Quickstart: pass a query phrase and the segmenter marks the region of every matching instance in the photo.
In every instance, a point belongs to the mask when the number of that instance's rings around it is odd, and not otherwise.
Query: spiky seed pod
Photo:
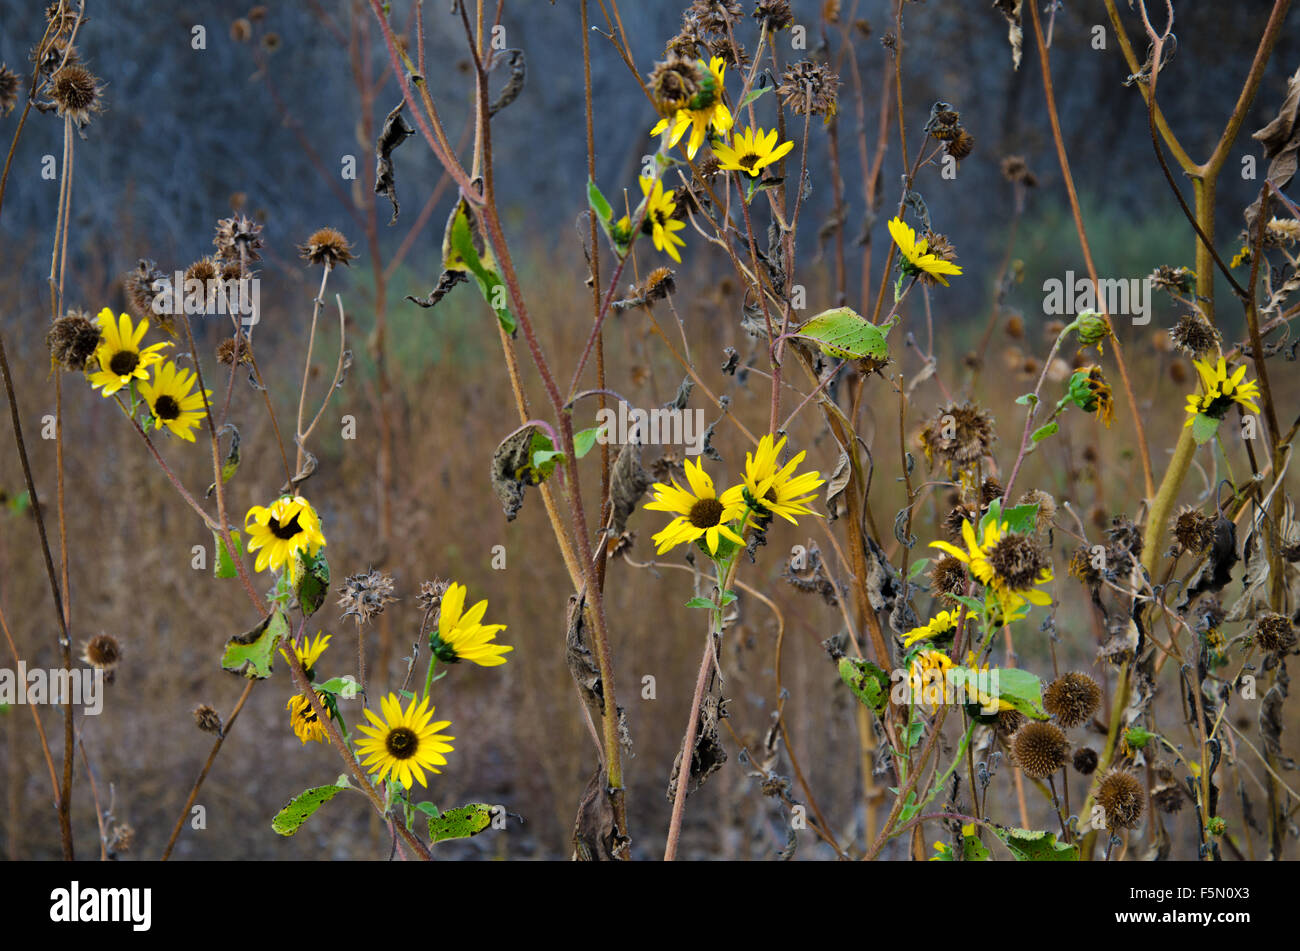
[[[102,333],[99,327],[82,312],[72,310],[69,314],[54,321],[46,335],[46,341],[54,362],[68,371],[84,371],[87,362],[94,354],[102,339]]]
[[[729,37],[717,36],[706,39],[705,44],[711,58],[719,58],[729,67],[735,69],[743,69],[751,63],[751,58],[744,46],[738,43],[733,46]]]
[[[956,136],[945,143],[945,152],[954,159],[960,161],[969,156],[973,151],[975,141],[973,136],[968,131],[961,129]]]
[[[959,503],[947,513],[944,520],[944,528],[950,539],[955,542],[960,541],[962,537],[962,527],[964,523],[969,521],[974,525],[978,520],[978,516],[969,507]]]
[[[1086,723],[1100,706],[1102,698],[1101,688],[1093,678],[1084,673],[1073,672],[1061,675],[1051,682],[1043,694],[1044,709],[1055,716],[1061,726],[1068,729]]]
[[[1167,292],[1190,293],[1194,285],[1194,273],[1186,267],[1176,267],[1168,265],[1161,265],[1149,276],[1156,288]]]
[[[136,268],[125,273],[122,278],[123,288],[133,315],[138,318],[153,320],[158,317],[153,310],[153,303],[159,292],[155,288],[155,281],[167,281],[167,276],[160,271],[152,260],[140,259]]]
[[[1012,182],[1028,187],[1035,187],[1038,183],[1036,176],[1030,171],[1024,158],[1017,155],[1013,155],[1003,158],[1001,165],[1001,170],[1003,177]]]
[[[346,578],[338,604],[343,610],[343,617],[353,616],[361,623],[368,623],[375,617],[383,613],[385,605],[399,599],[392,596],[394,588],[394,579],[389,575],[374,568],[366,572],[353,575]]]
[[[1184,506],[1174,519],[1172,525],[1172,534],[1184,551],[1198,553],[1206,549],[1214,538],[1214,520],[1189,506]]]
[[[648,302],[666,299],[670,294],[675,293],[675,281],[673,272],[668,267],[659,267],[649,273],[638,291],[638,295]]]
[[[1296,645],[1296,635],[1291,620],[1283,615],[1270,612],[1260,615],[1255,622],[1254,640],[1261,650],[1274,654],[1281,654],[1289,651]]]
[[[930,570],[931,592],[937,596],[951,600],[965,594],[969,580],[964,564],[958,559],[950,555],[945,555],[934,563]]]
[[[90,666],[107,671],[111,671],[120,663],[122,652],[120,643],[113,637],[107,634],[100,634],[86,642],[83,646],[82,660]]]
[[[785,71],[777,91],[784,105],[798,115],[818,115],[832,117],[837,114],[839,77],[826,65],[808,59],[790,65]]]
[[[994,725],[997,735],[1005,741],[1010,740],[1015,734],[1027,721],[1025,715],[1014,709],[1006,709],[998,712]]]
[[[1072,762],[1075,770],[1085,776],[1090,775],[1096,770],[1099,761],[1098,754],[1090,747],[1080,747],[1074,753]]]
[[[1044,533],[1050,529],[1057,513],[1057,505],[1053,496],[1048,492],[1038,489],[1032,489],[1022,494],[1016,505],[1037,505],[1037,511],[1035,519],[1035,530],[1040,533]]]
[[[657,109],[664,115],[671,115],[681,109],[685,109],[702,90],[704,83],[704,78],[695,60],[687,56],[673,54],[666,60],[656,64],[649,78],[649,86]]]
[[[991,414],[969,401],[964,403],[943,405],[926,423],[919,436],[919,442],[929,462],[937,457],[957,469],[965,469],[991,454],[996,437]]]
[[[257,250],[262,247],[261,233],[262,226],[245,215],[239,214],[218,222],[213,242],[219,258],[224,262],[238,264],[241,259],[241,251],[245,251],[249,262],[260,260]]]
[[[1300,239],[1300,222],[1293,218],[1282,219],[1274,217],[1266,224],[1266,245],[1279,246],[1290,246]]]
[[[80,64],[70,63],[55,72],[48,84],[50,96],[57,108],[57,115],[70,117],[79,126],[85,126],[90,120],[91,115],[100,109],[100,88],[94,75]]]
[[[1019,728],[1013,737],[1012,749],[1017,765],[1031,778],[1044,779],[1064,767],[1068,761],[1070,748],[1068,740],[1062,730],[1053,723],[1041,721],[1029,721]]]
[[[989,506],[993,501],[1002,497],[1004,491],[1000,483],[992,477],[988,477],[981,483],[980,490],[980,500],[982,508]]]
[[[1072,555],[1068,568],[1068,573],[1083,583],[1094,589],[1099,587],[1102,581],[1102,575],[1093,565],[1091,552],[1087,545],[1080,545]]]
[[[686,15],[697,23],[702,31],[706,33],[725,36],[728,31],[728,23],[735,24],[744,16],[744,10],[738,0],[694,0]]]
[[[11,70],[5,64],[0,64],[0,116],[4,116],[12,112],[18,100],[21,81],[17,73]]]
[[[214,708],[206,704],[201,704],[195,707],[193,714],[196,725],[201,731],[220,736],[223,727],[222,718]]]
[[[1219,332],[1198,314],[1188,313],[1181,316],[1178,322],[1170,331],[1170,337],[1175,347],[1182,352],[1193,357],[1200,357],[1217,349],[1221,338]]]
[[[219,363],[226,366],[233,366],[236,358],[236,342],[233,336],[222,341],[216,349],[216,357]],[[251,341],[245,337],[240,340],[238,348],[238,362],[242,364],[251,365]]]
[[[312,264],[327,266],[332,269],[341,265],[347,266],[354,257],[348,242],[342,233],[331,227],[326,227],[317,230],[310,236],[305,244],[299,247],[300,257]]]
[[[1097,803],[1103,808],[1106,827],[1113,832],[1120,829],[1131,829],[1136,827],[1143,813],[1145,796],[1141,782],[1130,773],[1117,769],[1110,772],[1103,778],[1098,788]]]
[[[1051,564],[1045,551],[1032,536],[1015,533],[1009,533],[1002,536],[988,552],[988,561],[996,575],[1011,591],[1023,591],[1033,587]]]
[[[216,259],[212,256],[204,256],[191,264],[186,270],[184,275],[186,280],[197,280],[205,283],[218,280],[220,276],[220,268]]]
[[[758,0],[757,6],[752,15],[757,20],[765,24],[770,31],[776,31],[791,26],[794,21],[794,16],[790,6],[789,0]]]
[[[113,826],[109,833],[106,848],[110,855],[117,854],[129,853],[134,843],[134,828],[127,823],[118,823]]]

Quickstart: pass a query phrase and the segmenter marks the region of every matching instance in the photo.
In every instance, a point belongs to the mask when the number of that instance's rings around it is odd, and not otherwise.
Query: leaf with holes
[[[438,816],[430,816],[428,823],[429,835],[433,843],[446,840],[471,837],[487,829],[491,824],[493,806],[481,803],[476,803],[444,811]]]
[[[275,832],[285,837],[294,835],[305,821],[322,805],[333,798],[346,787],[346,780],[344,785],[333,785],[310,788],[301,793],[285,806],[272,820],[272,827]]]

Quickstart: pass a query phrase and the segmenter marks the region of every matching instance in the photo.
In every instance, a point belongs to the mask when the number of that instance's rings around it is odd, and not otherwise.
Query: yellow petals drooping
[[[961,267],[930,252],[926,238],[918,238],[916,232],[896,216],[888,222],[887,226],[890,234],[904,256],[903,268],[904,274],[927,275],[945,286],[949,284],[944,275],[962,275]]]
[[[498,666],[507,662],[503,655],[515,649],[511,646],[493,643],[496,634],[506,628],[505,624],[485,625],[481,623],[488,606],[487,600],[482,600],[466,611],[464,607],[468,588],[464,584],[452,583],[444,594],[441,602],[438,628],[433,640],[433,651],[439,660],[449,663],[468,661],[485,667]]]
[[[747,454],[743,484],[744,492],[742,496],[752,509],[765,519],[777,514],[796,525],[796,515],[818,515],[806,505],[815,498],[814,490],[825,483],[816,470],[798,474],[794,472],[807,454],[801,451],[783,467],[779,463],[780,454],[787,440],[785,436],[778,442],[769,434],[762,437],[756,450]]]
[[[690,159],[694,159],[710,128],[720,135],[725,135],[732,127],[734,119],[723,99],[725,64],[721,58],[713,57],[710,62],[708,69],[710,79],[709,88],[697,96],[703,102],[693,103],[696,107],[677,110],[672,116],[661,119],[651,130],[651,135],[657,135],[669,130],[669,146],[675,147],[689,128],[690,132],[687,147],[687,154]],[[700,61],[701,68],[705,65]]]
[[[1194,361],[1206,392],[1200,394],[1192,394],[1187,397],[1186,411],[1190,415],[1184,427],[1191,426],[1197,414],[1221,420],[1234,402],[1255,414],[1261,411],[1255,400],[1260,396],[1258,381],[1244,381],[1247,368],[1244,364],[1232,372],[1227,369],[1225,358],[1219,357],[1216,366],[1201,360]]]
[[[454,750],[449,741],[455,738],[438,732],[450,725],[450,721],[431,722],[434,712],[427,696],[417,703],[413,697],[404,711],[397,694],[390,693],[381,700],[382,718],[368,708],[363,711],[372,725],[358,725],[357,730],[366,736],[355,743],[361,761],[381,782],[390,777],[408,789],[413,788],[412,780],[427,788],[425,769],[436,774],[447,761],[444,754]]]

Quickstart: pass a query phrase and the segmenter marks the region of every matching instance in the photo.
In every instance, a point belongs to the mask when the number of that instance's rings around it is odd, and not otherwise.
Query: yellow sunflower
[[[296,582],[301,569],[298,554],[305,553],[314,557],[326,543],[317,514],[307,500],[300,496],[284,496],[267,507],[253,506],[246,515],[245,526],[248,552],[259,551],[255,564],[255,570],[260,572],[269,568],[275,572],[287,566],[290,582]]]
[[[486,667],[502,665],[507,661],[502,655],[513,650],[512,646],[492,643],[497,633],[507,628],[505,624],[485,625],[481,623],[488,606],[487,600],[481,600],[468,610],[463,610],[468,589],[464,584],[452,583],[446,591],[441,602],[438,629],[432,640],[432,650],[439,660],[448,663],[467,661]]]
[[[806,505],[815,498],[813,491],[824,483],[818,471],[814,470],[796,475],[795,471],[807,454],[801,451],[784,466],[779,465],[779,456],[787,440],[784,436],[778,444],[771,433],[762,437],[756,450],[746,456],[742,498],[765,520],[776,514],[797,525],[795,515],[820,515]]]
[[[955,610],[946,610],[940,612],[925,625],[914,628],[903,638],[903,647],[909,648],[921,640],[939,638],[952,633],[956,629],[959,612]]]
[[[195,442],[194,430],[198,428],[204,415],[205,399],[211,396],[211,391],[194,392],[194,387],[197,381],[197,374],[192,370],[178,368],[175,363],[168,361],[161,365],[155,365],[152,380],[139,384],[139,390],[152,415],[154,428],[159,429],[165,426],[174,434],[190,442]]]
[[[128,314],[121,314],[120,319],[115,319],[110,308],[103,308],[95,320],[100,328],[103,338],[94,355],[100,369],[88,374],[92,388],[100,389],[104,397],[109,397],[128,385],[132,379],[147,380],[149,367],[162,360],[160,350],[172,345],[167,341],[141,349],[140,345],[148,327],[148,321],[144,318],[134,327]]]
[[[1205,388],[1204,394],[1192,394],[1187,397],[1186,409],[1189,415],[1184,427],[1191,426],[1197,415],[1202,415],[1221,420],[1234,402],[1256,414],[1261,410],[1254,400],[1261,395],[1257,381],[1243,381],[1247,369],[1244,364],[1229,374],[1224,357],[1219,357],[1216,365],[1211,365],[1208,361],[1194,360],[1195,365]]]
[[[905,258],[902,268],[905,274],[919,274],[928,275],[945,286],[950,285],[944,275],[961,275],[962,271],[960,267],[929,252],[927,239],[923,238],[918,239],[916,232],[896,216],[887,223],[888,231]]]
[[[290,715],[290,724],[293,731],[303,744],[314,741],[323,743],[327,741],[327,731],[312,708],[309,700],[305,696],[298,694],[291,697],[285,706]],[[330,713],[326,695],[317,691],[318,700],[327,713]]]
[[[367,737],[357,740],[357,750],[363,764],[382,781],[387,777],[397,781],[408,789],[412,788],[412,777],[427,789],[424,770],[441,773],[436,767],[447,764],[444,754],[454,750],[448,741],[455,738],[438,732],[450,725],[450,721],[431,722],[434,712],[427,696],[417,704],[413,697],[404,712],[397,694],[390,693],[381,700],[382,719],[367,707],[363,711],[374,726],[358,725],[357,729]]]
[[[976,530],[970,521],[963,521],[962,534],[966,551],[945,541],[932,541],[929,546],[938,548],[968,565],[971,575],[994,593],[1003,616],[1009,620],[1014,619],[1025,604],[1044,606],[1051,605],[1051,596],[1035,586],[1052,581],[1053,577],[1047,556],[1030,536],[1008,531],[1007,523],[990,519],[984,528],[982,540],[977,537]]]
[[[659,555],[680,543],[691,543],[704,538],[710,553],[716,555],[721,536],[743,547],[744,541],[729,523],[743,517],[746,511],[743,485],[733,486],[718,497],[712,480],[698,461],[686,460],[685,471],[690,490],[683,489],[673,479],[671,486],[656,482],[653,487],[654,499],[644,507],[677,514],[665,529],[653,536]]]
[[[691,132],[687,147],[688,158],[693,159],[704,141],[710,126],[719,134],[724,135],[731,129],[734,119],[723,99],[725,64],[721,58],[713,57],[708,67],[711,81],[708,88],[702,95],[705,101],[696,108],[678,109],[671,118],[665,117],[653,127],[650,134],[654,137],[669,129],[669,147],[675,147],[689,128]],[[698,64],[703,68],[702,59]]]
[[[315,679],[315,673],[314,666],[329,645],[332,635],[323,635],[319,631],[314,640],[310,638],[304,638],[303,643],[292,646],[298,659],[309,679]],[[289,656],[285,649],[281,647],[280,651],[287,661]]]
[[[778,131],[774,129],[768,133],[748,127],[733,137],[731,146],[719,143],[712,148],[720,163],[720,169],[743,172],[756,178],[762,169],[777,162],[793,149],[794,141],[786,141],[777,147]]]
[[[655,248],[667,254],[675,261],[681,263],[681,258],[677,248],[685,246],[685,240],[675,233],[685,228],[686,222],[675,219],[676,203],[673,193],[664,189],[662,182],[651,177],[643,177],[638,180],[646,203],[642,230],[651,236]],[[630,231],[631,225],[627,215],[617,225],[624,231]]]
[[[935,650],[919,651],[910,663],[908,681],[913,704],[933,708],[947,703],[949,697],[948,672],[954,668],[955,664],[945,653]]]

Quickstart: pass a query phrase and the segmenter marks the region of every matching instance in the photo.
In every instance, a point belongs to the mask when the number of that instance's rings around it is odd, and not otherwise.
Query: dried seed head
[[[837,114],[839,77],[825,64],[806,59],[789,66],[785,71],[777,90],[785,106],[798,115],[821,115],[830,118]]]
[[[217,250],[217,256],[224,262],[238,264],[241,259],[241,250],[246,252],[249,262],[260,260],[257,249],[262,247],[261,232],[263,227],[242,213],[218,222],[213,242]]]
[[[1300,239],[1300,221],[1293,218],[1281,219],[1274,217],[1266,224],[1266,243],[1270,243],[1276,246],[1293,244]]]
[[[323,265],[332,269],[341,265],[347,266],[354,256],[347,240],[342,233],[330,226],[318,230],[311,235],[305,244],[299,247],[300,257],[312,264]]]
[[[752,15],[755,19],[765,24],[770,31],[775,31],[791,26],[795,20],[788,0],[758,0],[757,6]]]
[[[1076,771],[1085,776],[1090,775],[1096,770],[1099,761],[1098,754],[1090,747],[1081,747],[1075,751],[1072,762]]]
[[[695,22],[704,33],[726,35],[728,31],[728,24],[738,23],[745,14],[739,0],[695,0],[685,15]]]
[[[1103,808],[1106,827],[1110,830],[1129,829],[1136,827],[1143,813],[1145,796],[1142,785],[1136,777],[1122,770],[1113,770],[1103,778],[1098,788],[1097,803]]]
[[[1260,649],[1273,654],[1281,654],[1289,651],[1296,645],[1296,637],[1293,624],[1289,618],[1284,615],[1269,612],[1258,617],[1255,624],[1254,639]]]
[[[76,49],[69,41],[68,37],[60,35],[52,38],[43,48],[33,49],[32,60],[37,62],[39,73],[47,79],[62,67],[78,63],[81,59]]]
[[[992,477],[988,477],[981,483],[980,490],[980,495],[981,507],[987,507],[994,501],[1003,497],[1004,490],[998,481]]]
[[[261,45],[264,50],[269,53],[274,53],[281,47],[282,43],[280,35],[274,32],[268,32],[262,38]]]
[[[1049,684],[1043,695],[1044,708],[1053,715],[1061,726],[1068,729],[1086,723],[1100,706],[1102,698],[1101,688],[1093,678],[1086,674],[1075,672],[1061,675]]]
[[[988,560],[997,578],[1011,591],[1024,591],[1032,588],[1050,566],[1050,560],[1040,544],[1031,536],[1017,533],[1009,533],[1002,536],[988,552]]]
[[[959,162],[971,154],[974,147],[974,139],[972,135],[962,128],[955,137],[948,140],[945,145],[945,150],[948,155]]]
[[[422,582],[419,595],[417,597],[418,604],[426,611],[436,610],[440,604],[441,600],[449,586],[449,582],[439,579],[435,580]]]
[[[21,85],[20,77],[5,65],[0,63],[0,116],[8,115],[14,108],[17,102]]]
[[[1181,316],[1178,322],[1170,331],[1170,337],[1175,347],[1189,356],[1199,357],[1217,350],[1221,338],[1217,330],[1197,314],[1188,313]]]
[[[681,109],[685,109],[701,91],[705,80],[694,58],[682,55],[673,55],[668,59],[656,64],[649,78],[649,85],[657,109],[664,115],[671,115]]]
[[[101,109],[100,96],[101,89],[95,76],[79,64],[71,62],[54,73],[48,84],[50,96],[57,108],[57,115],[70,117],[79,126],[84,127],[90,120],[91,115]]]
[[[1013,737],[1012,750],[1017,765],[1031,778],[1044,779],[1065,766],[1069,756],[1069,743],[1063,731],[1056,724],[1040,721],[1029,721],[1019,728]]]
[[[343,611],[342,617],[355,616],[361,624],[368,623],[375,617],[383,613],[385,605],[397,600],[392,594],[394,587],[393,578],[385,573],[372,568],[367,572],[347,577],[344,583],[343,592],[338,602]]]
[[[1000,710],[996,716],[995,727],[997,735],[1005,741],[1009,741],[1014,735],[1027,721],[1027,716],[1014,709]]]
[[[668,267],[659,267],[649,273],[638,291],[638,295],[649,302],[665,299],[669,295],[675,292],[675,281],[673,272]]]
[[[1102,581],[1102,576],[1099,570],[1093,566],[1092,553],[1087,545],[1080,545],[1072,555],[1068,568],[1068,574],[1094,589],[1099,588]]]
[[[233,366],[236,359],[236,341],[233,336],[222,341],[216,349],[216,357],[219,363],[226,366]],[[241,337],[238,344],[238,362],[242,364],[251,365],[251,341],[246,337]]]
[[[965,594],[968,583],[968,577],[964,564],[958,559],[950,555],[946,555],[935,562],[930,571],[931,592],[937,596],[952,599]]]
[[[266,18],[268,8],[264,5],[255,5],[249,10],[247,15],[248,19],[254,22],[260,22]]]
[[[1014,314],[1008,318],[1004,326],[1004,330],[1008,337],[1018,340],[1024,338],[1024,320],[1018,315]]]
[[[1167,265],[1159,265],[1150,276],[1154,286],[1161,290],[1186,294],[1193,290],[1194,273],[1186,267],[1175,267]]]
[[[223,727],[222,718],[214,708],[206,704],[200,704],[193,710],[193,716],[197,727],[204,732],[220,736]]]
[[[85,642],[82,657],[84,662],[93,667],[107,671],[111,671],[119,664],[122,654],[120,643],[111,635],[101,634]]]
[[[191,264],[186,270],[184,275],[186,280],[197,280],[205,283],[218,280],[220,276],[220,269],[219,264],[213,256],[204,256]]]
[[[1003,177],[1012,182],[1028,187],[1035,187],[1038,183],[1036,176],[1030,171],[1025,160],[1022,156],[1013,155],[1003,158],[1001,165],[1001,170]]]
[[[948,512],[944,520],[944,527],[951,541],[957,542],[962,539],[963,523],[970,522],[973,526],[978,520],[977,514],[964,504],[958,504]]]
[[[959,470],[968,468],[991,454],[996,437],[991,414],[972,403],[967,402],[960,404],[950,404],[941,408],[925,425],[918,438],[929,462],[937,457]]]
[[[157,281],[166,281],[167,277],[158,269],[152,260],[140,259],[136,267],[123,275],[122,280],[123,288],[130,309],[135,317],[153,320],[158,318],[153,309],[153,302],[160,292],[154,288]]]
[[[248,19],[240,17],[234,20],[231,25],[230,33],[232,40],[238,43],[243,43],[247,42],[251,39],[253,32],[252,24]]]
[[[1184,506],[1173,520],[1172,532],[1176,540],[1184,551],[1199,553],[1207,548],[1214,538],[1214,520],[1189,506]]]
[[[668,56],[685,58],[693,61],[699,54],[700,47],[704,45],[705,38],[694,20],[687,16],[684,20],[683,25],[677,34],[668,41],[665,48],[665,52]]]
[[[1155,774],[1159,784],[1150,789],[1150,799],[1154,808],[1166,814],[1171,814],[1179,812],[1184,804],[1185,797],[1182,785],[1176,781],[1172,770],[1167,767],[1158,767]]]
[[[129,853],[134,843],[134,828],[127,823],[116,823],[109,832],[106,847],[110,855],[116,854]]]
[[[82,311],[71,311],[68,315],[56,319],[47,333],[46,340],[53,362],[67,370],[80,372],[84,370],[87,362],[93,355],[102,340],[102,330]]]
[[[744,46],[738,43],[733,45],[729,37],[717,36],[706,39],[705,44],[710,56],[721,59],[727,66],[734,69],[747,67],[751,63],[751,58]]]

